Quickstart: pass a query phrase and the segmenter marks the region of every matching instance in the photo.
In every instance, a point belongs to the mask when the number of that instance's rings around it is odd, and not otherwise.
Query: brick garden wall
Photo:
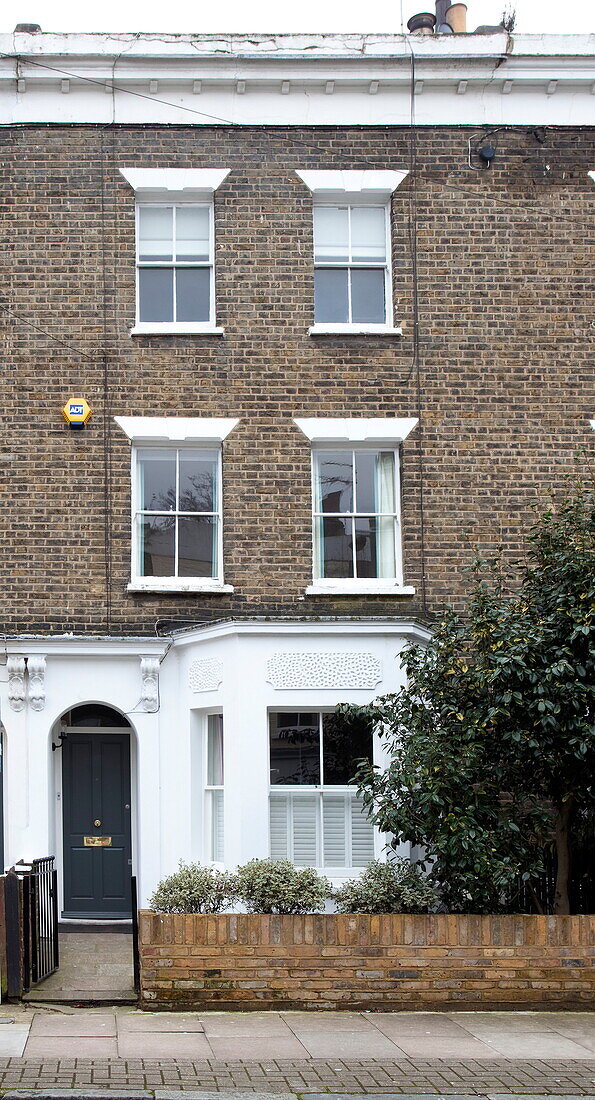
[[[259,915],[166,915],[143,911],[140,916],[141,1006],[147,1009],[368,1009],[513,1008],[542,1009],[563,1007],[595,1008],[595,916],[554,917],[546,916],[391,915],[387,916],[341,915],[273,916]]]
[[[500,545],[518,557],[530,508],[543,490],[560,486],[580,446],[591,446],[593,241],[585,229],[595,214],[595,188],[587,173],[595,162],[595,133],[550,129],[539,142],[531,131],[498,133],[498,155],[489,171],[471,172],[467,164],[470,129],[419,128],[414,196],[410,176],[394,194],[392,210],[394,322],[403,324],[403,337],[313,337],[312,200],[295,169],[402,169],[411,167],[411,135],[407,127],[323,128],[23,125],[0,132],[6,216],[0,260],[5,345],[0,383],[3,557],[0,615],[5,632],[146,632],[161,617],[207,620],[228,615],[383,615],[416,617],[462,601],[468,580],[464,571],[476,548],[486,553]],[[312,572],[310,447],[292,421],[293,416],[422,417],[403,449],[403,529],[405,582],[417,588],[416,597],[302,597]],[[130,449],[114,415],[241,417],[224,447],[224,578],[236,588],[229,596],[127,593],[130,570]],[[123,167],[230,167],[215,199],[217,318],[226,336],[129,336],[135,317],[134,196],[118,170]],[[85,395],[95,413],[84,432],[68,432],[59,411],[72,395]],[[417,228],[420,378],[414,369],[411,240]]]

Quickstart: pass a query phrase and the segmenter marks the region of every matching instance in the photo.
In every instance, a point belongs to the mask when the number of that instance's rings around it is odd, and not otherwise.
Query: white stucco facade
[[[400,654],[407,641],[429,639],[428,631],[414,623],[396,622],[228,622],[185,630],[162,639],[57,637],[12,639],[7,642],[8,661],[0,666],[0,711],[4,728],[5,865],[55,852],[62,892],[62,770],[59,734],[61,716],[78,705],[97,703],[113,708],[130,722],[131,770],[132,868],[137,877],[140,903],[144,905],[160,878],[175,869],[179,859],[209,862],[205,833],[205,744],[207,715],[223,715],[224,745],[224,866],[231,868],[251,858],[269,855],[269,749],[268,714],[272,711],[332,711],[338,702],[364,703],[403,684]],[[376,850],[380,854],[384,843],[379,836]]]

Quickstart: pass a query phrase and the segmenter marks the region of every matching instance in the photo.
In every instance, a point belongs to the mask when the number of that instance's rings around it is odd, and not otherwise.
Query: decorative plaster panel
[[[27,697],[32,709],[36,711],[40,711],[44,709],[46,700],[45,677],[46,665],[46,658],[42,655],[28,656],[27,666],[28,672]]]
[[[192,691],[197,692],[216,690],[223,680],[223,664],[221,660],[217,658],[195,659],[190,666],[189,673],[189,685]]]
[[[19,712],[24,709],[26,700],[25,677],[25,660],[23,657],[9,656],[7,660],[8,678],[8,699],[10,707],[15,711]]]
[[[358,652],[278,652],[267,663],[267,682],[277,689],[318,689],[322,688],[341,689],[373,689],[382,679],[382,663],[370,653]]]

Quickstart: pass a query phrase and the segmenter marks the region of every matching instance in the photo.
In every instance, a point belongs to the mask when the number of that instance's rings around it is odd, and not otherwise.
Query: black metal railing
[[[57,873],[54,867],[54,856],[35,859],[29,864],[19,861],[6,876],[8,881],[7,906],[7,944],[13,946],[8,952],[16,957],[8,962],[14,973],[13,986],[17,978],[17,970],[20,970],[20,981],[22,992],[28,992],[33,984],[40,982],[59,967]]]

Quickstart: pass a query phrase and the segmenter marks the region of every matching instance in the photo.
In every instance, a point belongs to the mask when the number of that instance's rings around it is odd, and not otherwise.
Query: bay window
[[[270,846],[272,859],[291,859],[296,865],[341,868],[366,866],[374,857],[374,829],[352,782],[359,759],[372,760],[373,737],[371,725],[363,720],[348,723],[335,713],[307,712],[274,712],[269,715],[270,762]]]

